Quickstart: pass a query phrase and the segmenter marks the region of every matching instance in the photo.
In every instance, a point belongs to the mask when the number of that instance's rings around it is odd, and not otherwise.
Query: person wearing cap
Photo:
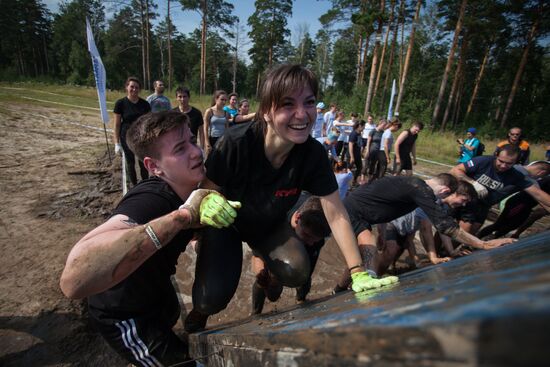
[[[326,107],[324,103],[323,102],[319,102],[316,106],[317,112],[316,120],[312,130],[311,132],[311,136],[316,139],[321,137],[323,136],[322,131],[322,129],[324,121],[324,111]]]
[[[326,151],[328,156],[331,163],[332,164],[338,162],[339,160],[336,150],[336,144],[338,139],[338,135],[337,134],[333,132],[329,132],[327,136],[325,137],[320,137],[315,139],[320,142],[322,144]]]
[[[461,139],[457,139],[457,143],[459,144],[459,152],[460,156],[457,163],[464,163],[470,160],[475,157],[480,143],[478,139],[475,136],[477,132],[476,128],[471,127],[467,129],[466,140]]]

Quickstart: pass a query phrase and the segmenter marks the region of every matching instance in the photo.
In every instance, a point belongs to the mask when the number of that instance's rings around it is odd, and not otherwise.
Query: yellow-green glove
[[[232,224],[237,214],[235,210],[241,207],[240,202],[227,201],[223,195],[214,190],[202,189],[197,189],[192,192],[185,202],[179,209],[187,209],[190,214],[190,227],[200,227],[201,224],[213,226],[219,228]]]
[[[369,289],[380,288],[380,287],[392,284],[397,283],[399,279],[395,276],[390,276],[378,279],[372,277],[366,272],[357,272],[352,274],[351,273],[352,283],[352,288],[354,292],[361,292]]]
[[[203,198],[200,205],[200,224],[211,226],[218,228],[227,227],[232,224],[237,216],[237,213],[235,209],[239,209],[241,207],[241,203],[236,201],[230,201],[217,192],[212,192]]]

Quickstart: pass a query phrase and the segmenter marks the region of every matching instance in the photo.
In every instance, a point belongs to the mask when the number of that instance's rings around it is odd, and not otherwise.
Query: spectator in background
[[[545,159],[548,161],[550,161],[550,144],[547,144],[546,146],[546,150]]]
[[[236,93],[232,93],[228,95],[229,103],[228,105],[224,106],[223,110],[227,112],[229,115],[229,126],[233,126],[235,122],[234,119],[235,117],[238,113],[238,94]]]
[[[416,165],[416,142],[419,133],[423,128],[422,122],[414,122],[410,129],[403,131],[399,136],[395,143],[395,157],[394,168],[393,170],[395,175],[400,175],[402,170],[404,170],[406,176],[412,176],[413,172],[413,165]],[[412,160],[410,159],[412,154]]]
[[[337,105],[331,102],[329,111],[324,114],[324,121],[322,129],[322,135],[325,136],[330,132],[333,126],[333,121],[335,120],[336,116],[337,109]]]
[[[218,139],[222,136],[229,125],[230,115],[223,109],[227,100],[227,93],[223,90],[218,90],[214,92],[211,106],[204,112],[204,124],[203,126],[205,138],[205,152],[207,155],[211,151]]]
[[[352,185],[358,184],[358,178],[361,173],[363,169],[362,158],[361,154],[362,148],[362,139],[361,134],[364,128],[365,123],[364,119],[360,121],[356,121],[353,126],[353,130],[349,138],[348,148],[350,156],[350,168],[355,164],[355,169],[353,177],[353,181]]]
[[[120,153],[121,147],[124,152],[128,174],[132,185],[136,185],[138,181],[135,166],[135,155],[126,143],[126,133],[135,121],[141,116],[151,111],[151,107],[149,103],[143,99],[139,97],[141,85],[140,81],[135,77],[130,77],[126,80],[125,87],[128,96],[116,101],[114,108],[114,132],[115,154]],[[141,160],[138,160],[141,175],[141,179],[148,178],[148,172]]]
[[[189,122],[191,133],[195,136],[200,147],[205,148],[205,141],[204,132],[202,128],[203,122],[203,117],[201,112],[197,109],[189,104],[190,96],[190,92],[188,88],[179,86],[176,90],[176,99],[178,102],[178,106],[173,109],[183,113],[185,113],[189,118]]]
[[[314,126],[312,130],[311,136],[316,139],[321,137],[325,135],[323,135],[323,130],[324,116],[323,114],[325,109],[325,105],[323,102],[319,102],[316,106],[317,111],[317,115],[316,120]]]
[[[385,163],[380,162],[381,165],[379,175],[378,177],[384,177],[387,167],[387,165],[391,163],[391,152],[394,141],[393,133],[400,129],[402,124],[396,119],[390,123],[388,128],[384,132],[382,136],[380,150],[384,152],[385,158]]]
[[[353,130],[353,122],[345,121],[344,122],[345,114],[343,111],[338,111],[336,117],[333,123],[334,128],[337,128],[339,132],[339,135],[337,143],[336,148],[337,153],[341,159],[347,160],[347,145],[349,141],[349,136]]]
[[[512,127],[509,131],[507,139],[499,142],[495,151],[495,156],[497,156],[503,146],[510,144],[510,145],[515,146],[519,149],[519,153],[516,163],[523,165],[529,164],[530,147],[528,142],[523,139],[522,132],[521,128],[517,127]]]
[[[457,163],[462,163],[466,162],[470,160],[477,155],[477,151],[479,147],[480,141],[476,138],[477,130],[472,127],[467,129],[466,140],[461,139],[457,139],[457,143],[459,144],[459,152],[460,156]]]
[[[338,134],[332,132],[328,132],[330,133],[325,137],[320,137],[315,140],[319,141],[322,144],[326,152],[331,164],[333,164],[339,161],[338,154],[337,156],[336,149],[336,143],[338,138]]]
[[[155,93],[154,93],[147,97],[147,101],[151,107],[151,112],[158,112],[171,110],[172,108],[170,100],[163,94],[165,89],[163,80],[158,80],[154,82],[154,87]]]
[[[368,182],[370,182],[374,179],[382,177],[385,171],[387,163],[386,162],[386,156],[381,144],[384,132],[389,125],[386,119],[380,119],[376,128],[372,130],[368,137],[365,157],[363,177],[361,179],[365,182],[365,173],[368,173]],[[369,170],[366,170],[367,166]]]
[[[349,169],[348,164],[344,161],[341,161],[334,163],[334,171],[339,190],[339,195],[342,200],[346,197],[349,190],[349,184],[353,177],[353,173]]]
[[[239,102],[239,109],[238,113],[234,118],[234,124],[251,121],[254,117],[256,113],[249,113],[249,101],[246,99],[244,99]]]
[[[368,115],[365,126],[362,133],[362,138],[363,142],[362,147],[363,145],[363,152],[362,150],[363,157],[366,153],[366,150],[368,137],[371,131],[375,129],[376,128],[376,124],[374,122],[372,115]]]

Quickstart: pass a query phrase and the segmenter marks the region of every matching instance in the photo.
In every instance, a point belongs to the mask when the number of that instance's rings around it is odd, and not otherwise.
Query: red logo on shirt
[[[296,195],[298,195],[299,191],[298,188],[294,188],[290,189],[281,189],[276,191],[275,193],[275,197],[286,197]]]

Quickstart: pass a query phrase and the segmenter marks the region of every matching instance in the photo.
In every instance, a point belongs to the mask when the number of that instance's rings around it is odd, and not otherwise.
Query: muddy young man
[[[108,220],[84,236],[71,250],[61,277],[60,286],[66,296],[73,299],[87,298],[91,320],[106,340],[121,356],[134,365],[155,366],[176,364],[189,359],[187,346],[172,330],[180,314],[180,307],[170,279],[175,272],[178,257],[185,249],[193,234],[193,229],[200,227],[204,224],[220,228],[231,224],[236,216],[237,203],[228,201],[214,191],[196,189],[198,184],[205,176],[202,154],[191,134],[187,115],[173,111],[146,114],[133,124],[127,135],[129,146],[143,162],[152,177],[142,181],[125,195]]]
[[[550,211],[550,195],[543,191],[521,172],[513,168],[519,154],[519,150],[515,145],[503,145],[496,156],[484,156],[476,157],[451,169],[450,173],[458,178],[470,183],[474,186],[478,196],[476,203],[470,203],[455,214],[460,221],[460,227],[472,234],[476,234],[487,218],[490,207],[512,194],[523,190],[538,202],[546,211]]]
[[[293,233],[288,240],[292,241],[296,239],[300,240],[306,245],[305,248],[310,261],[310,268],[302,270],[307,273],[307,278],[306,282],[296,289],[296,303],[304,303],[311,288],[312,277],[320,252],[325,243],[325,237],[330,236],[331,230],[324,214],[319,198],[310,195],[306,193],[302,193],[299,199],[292,209],[288,212],[287,217],[286,230]],[[259,314],[262,312],[266,297],[272,302],[278,301],[282,292],[283,286],[279,280],[266,268],[264,260],[258,255],[253,255],[251,260],[252,270],[256,276],[256,280],[253,285],[252,292],[252,314]],[[270,243],[276,238],[270,237],[265,238],[266,245],[271,247]]]
[[[425,181],[417,177],[401,176],[390,176],[377,180],[370,184],[358,187],[347,196],[344,202],[362,254],[367,268],[374,272],[378,271],[383,258],[378,252],[375,238],[372,232],[372,225],[388,223],[420,207],[433,224],[437,230],[459,241],[476,248],[485,249],[494,248],[513,241],[512,239],[497,239],[490,241],[483,241],[461,229],[453,218],[444,211],[436,202],[437,198],[445,198],[457,190],[458,180],[450,174],[442,173]],[[337,292],[347,289],[349,285],[349,272],[345,271],[342,278],[333,291]],[[379,237],[382,241],[381,247],[384,248],[385,232],[385,226],[381,225]]]

